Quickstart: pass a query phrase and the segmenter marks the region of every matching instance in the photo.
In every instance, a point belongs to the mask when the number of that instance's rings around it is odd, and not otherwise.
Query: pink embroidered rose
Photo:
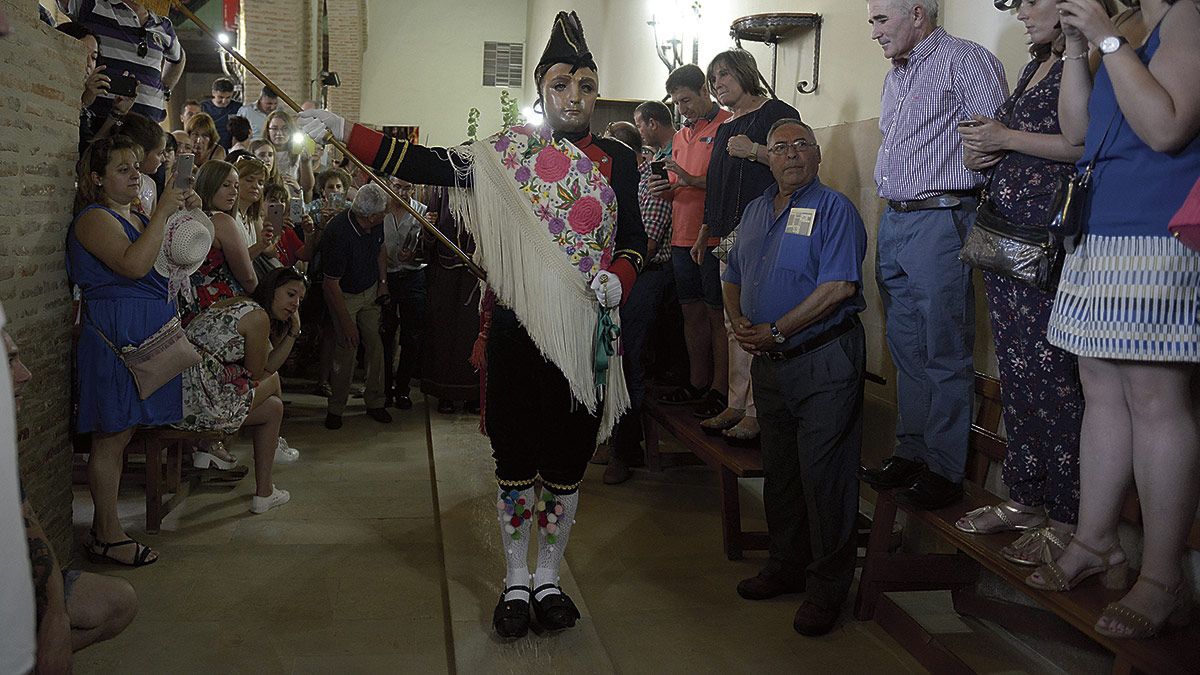
[[[571,165],[571,160],[566,154],[554,147],[547,147],[539,152],[535,164],[535,173],[542,180],[549,183],[555,183],[566,177]]]
[[[613,257],[611,249],[606,249],[602,254],[600,260],[600,264],[601,268],[606,270],[610,268],[612,261]]]
[[[587,235],[597,228],[602,220],[603,208],[599,201],[593,197],[587,196],[574,202],[568,213],[568,222],[572,230],[581,235]]]

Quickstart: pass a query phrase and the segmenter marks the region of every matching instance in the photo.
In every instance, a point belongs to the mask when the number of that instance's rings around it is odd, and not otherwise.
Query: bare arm
[[[732,325],[736,326],[744,319],[740,306],[740,285],[722,281],[722,295],[725,312]]]
[[[22,502],[23,517],[33,578],[37,619],[37,672],[69,672],[72,657],[70,623],[66,608],[63,582],[59,565],[49,541],[28,500]]]
[[[315,186],[315,178],[312,166],[311,157],[306,153],[300,155],[297,161],[299,162],[298,179],[299,184],[305,195],[311,194]]]
[[[1006,152],[1012,151],[1057,162],[1075,162],[1082,154],[1082,146],[1072,144],[1062,134],[1047,134],[1027,132],[1011,129],[995,119],[977,115],[974,119],[979,126],[958,128],[963,139],[964,149],[964,163],[984,164],[984,158],[979,156],[997,155],[997,159]]]
[[[215,231],[216,244],[224,253],[225,259],[233,275],[247,293],[252,293],[257,286],[258,281],[243,235],[239,232],[237,223],[229,215],[222,213],[213,213],[212,218]]]
[[[244,365],[253,380],[259,381],[278,371],[289,355],[295,341],[290,332],[277,344],[273,344],[270,339],[270,321],[266,310],[260,309],[246,314],[239,322],[238,329],[245,339]]]
[[[1089,46],[1086,40],[1081,37],[1077,39],[1068,38],[1064,61],[1058,104],[1059,120],[1063,136],[1071,144],[1082,145],[1085,139],[1089,118],[1088,104],[1093,86],[1093,75],[1090,69],[1088,59],[1075,57],[1088,53]]]
[[[148,224],[136,241],[131,242],[119,221],[106,211],[99,209],[91,209],[75,224],[75,234],[82,246],[116,274],[129,279],[140,279],[146,276],[151,270],[163,243],[165,223],[169,215],[176,212],[182,193],[171,186],[164,191]],[[166,183],[173,186],[173,177]]]
[[[185,52],[180,45],[180,60],[176,63],[164,60],[161,78],[165,86],[173,89],[178,83],[185,69],[187,57]]]
[[[264,237],[264,230],[261,220],[250,224],[255,232],[255,243],[248,248],[248,256],[252,259],[265,252],[273,248],[272,238]]]

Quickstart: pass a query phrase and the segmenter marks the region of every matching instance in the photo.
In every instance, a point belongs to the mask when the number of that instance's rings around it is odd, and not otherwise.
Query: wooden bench
[[[757,447],[742,447],[730,445],[722,436],[707,436],[692,415],[690,406],[669,406],[658,403],[656,398],[662,391],[651,391],[647,394],[643,422],[648,467],[656,472],[662,469],[661,456],[659,451],[660,437],[659,428],[663,429],[675,437],[688,450],[706,464],[718,472],[721,498],[722,540],[727,559],[739,560],[745,550],[766,550],[769,544],[766,532],[746,532],[742,530],[738,479],[763,477],[761,450]]]
[[[122,471],[123,481],[127,478],[144,485],[146,510],[145,525],[147,534],[156,534],[160,531],[163,518],[181,503],[199,480],[198,474],[193,474],[190,481],[184,481],[185,467],[185,457],[195,443],[202,441],[222,441],[226,436],[221,432],[194,432],[165,427],[141,427],[135,431],[125,449]],[[75,437],[75,454],[85,454],[90,451],[88,435],[82,434]],[[141,455],[145,460],[138,471],[138,465],[128,462],[131,455]],[[77,474],[74,481],[86,483],[86,473]]]
[[[1006,443],[997,433],[1001,416],[1000,382],[976,373],[976,391],[980,405],[972,427],[964,501],[937,511],[907,511],[909,522],[919,522],[957,550],[951,554],[915,554],[892,551],[892,531],[899,506],[891,490],[878,493],[855,609],[857,619],[873,619],[928,669],[937,673],[966,673],[975,672],[885,594],[896,591],[951,590],[956,612],[993,620],[1011,630],[1054,637],[1077,643],[1086,638],[1115,655],[1114,673],[1167,673],[1200,672],[1200,627],[1195,624],[1181,630],[1167,630],[1164,635],[1148,640],[1115,640],[1096,633],[1092,628],[1106,604],[1120,598],[1125,592],[1104,589],[1095,578],[1068,592],[1041,591],[1023,583],[1034,568],[1007,562],[999,551],[1020,535],[1014,532],[982,536],[960,532],[954,524],[966,511],[1004,501],[983,488],[990,462],[1003,462]],[[1041,608],[980,597],[974,590],[981,569],[986,569],[1042,607]],[[1136,496],[1129,497],[1121,517],[1128,523],[1141,524]],[[1189,539],[1189,548],[1200,551],[1200,522],[1196,523]]]

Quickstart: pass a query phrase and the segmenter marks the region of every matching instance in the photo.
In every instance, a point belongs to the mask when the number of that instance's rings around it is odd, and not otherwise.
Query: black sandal
[[[532,596],[532,601],[534,613],[541,627],[550,631],[557,631],[574,626],[580,614],[576,606],[573,602],[557,584],[545,584],[535,589]],[[537,600],[537,593],[547,589],[556,589],[560,592],[545,596],[542,600]]]
[[[668,405],[680,405],[698,402],[704,397],[706,391],[693,387],[689,384],[680,387],[659,397],[658,402]]]
[[[157,557],[150,559],[150,557],[156,553],[149,547],[141,544],[132,539],[111,543],[103,542],[95,538],[93,533],[93,541],[88,550],[89,556],[96,563],[108,562],[133,567],[141,567],[157,562]],[[135,555],[130,563],[107,555],[111,549],[131,545],[135,548]],[[95,550],[98,546],[100,551]]]
[[[493,627],[497,634],[503,639],[511,640],[525,636],[528,632],[530,621],[529,602],[521,599],[505,600],[505,596],[508,592],[516,590],[530,593],[530,587],[522,585],[507,587],[501,594],[493,616]]]

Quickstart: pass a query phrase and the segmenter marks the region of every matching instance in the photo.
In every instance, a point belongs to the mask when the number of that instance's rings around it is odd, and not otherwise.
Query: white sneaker
[[[253,496],[251,501],[250,512],[257,514],[261,514],[266,512],[270,509],[287,503],[290,499],[290,493],[284,490],[279,489],[272,484],[272,494],[267,497]]]
[[[277,464],[288,464],[296,462],[299,458],[299,451],[289,446],[284,438],[281,436],[278,440],[274,461]]]

